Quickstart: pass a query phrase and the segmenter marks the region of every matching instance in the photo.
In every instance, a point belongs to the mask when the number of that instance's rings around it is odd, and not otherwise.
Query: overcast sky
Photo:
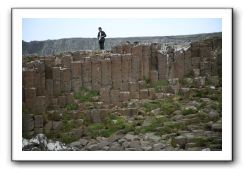
[[[108,38],[119,37],[125,37],[148,36],[160,36],[181,35],[196,34],[201,33],[222,32],[222,20],[219,18],[205,18],[189,19],[191,18],[183,19],[71,19],[67,18],[63,19],[49,18],[45,18],[35,19],[27,18],[23,19],[22,30],[22,39],[27,42],[35,40],[59,39],[63,38],[80,37],[84,37],[93,38],[97,37],[98,27],[102,27],[106,33]]]

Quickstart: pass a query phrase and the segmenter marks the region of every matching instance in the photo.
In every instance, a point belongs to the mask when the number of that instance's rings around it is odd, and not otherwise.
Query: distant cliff
[[[67,51],[90,50],[98,50],[99,46],[96,38],[68,38],[64,39],[53,40],[39,41],[34,41],[28,42],[22,41],[22,54],[23,56],[28,55],[39,55],[43,56],[52,54],[56,54]],[[136,42],[145,43],[167,43],[180,45],[184,45],[189,43],[192,42],[205,39],[212,37],[221,37],[223,33],[220,32],[216,33],[198,34],[192,35],[188,35],[170,36],[166,36],[144,37],[137,37],[115,38],[107,38],[105,42],[105,48],[106,50],[110,50],[112,46],[119,45],[117,44],[128,42],[132,43]]]

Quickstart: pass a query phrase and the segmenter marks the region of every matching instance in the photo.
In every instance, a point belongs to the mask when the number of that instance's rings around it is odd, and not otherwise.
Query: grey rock
[[[37,115],[35,116],[34,117],[34,124],[35,128],[43,128],[43,116],[41,115]]]
[[[201,151],[201,148],[199,147],[191,147],[193,148],[188,148],[187,151]]]
[[[86,147],[87,150],[91,151],[95,151],[99,150],[98,144],[88,144]]]
[[[76,141],[69,144],[72,148],[73,147],[81,148],[82,146],[80,142],[81,141]]]
[[[114,142],[114,144],[113,142],[109,150],[110,151],[122,151],[123,150],[121,145],[118,143]]]
[[[190,142],[192,143],[187,143],[185,146],[185,148],[186,150],[190,148],[197,147],[197,145],[198,144],[194,143]]]
[[[153,145],[153,149],[151,150],[155,151],[159,151],[163,149],[164,147],[165,149],[165,145],[161,143],[157,143]]]
[[[128,148],[129,147],[129,143],[130,142],[126,141],[122,143],[122,147],[124,148]]]
[[[141,149],[141,145],[139,141],[132,141],[131,143],[130,141],[128,146],[129,148],[133,148],[137,151],[140,151]]]
[[[211,120],[217,120],[219,117],[219,115],[217,111],[213,110],[211,110],[208,115]]]
[[[123,137],[127,140],[130,141],[135,141],[133,140],[138,139],[138,136],[136,136],[131,134],[127,134]]]
[[[53,121],[52,125],[52,129],[58,131],[60,131],[62,127],[62,121]]]
[[[211,151],[211,149],[209,148],[205,148],[200,151]]]
[[[161,110],[162,109],[158,108],[153,110],[152,109],[151,114],[157,115],[158,114],[160,114]]]
[[[143,146],[140,148],[144,151],[148,151],[152,150],[152,146],[150,145],[146,145],[144,146]]]
[[[34,118],[33,114],[24,114],[22,120],[22,129],[25,133],[25,131],[30,131],[34,129]]]
[[[144,137],[144,140],[149,140],[150,141],[157,142],[162,138],[159,136],[157,136],[153,133],[146,133]]]
[[[179,146],[184,147],[187,142],[187,138],[184,136],[179,136],[175,137],[175,140],[176,144],[181,145]]]
[[[214,131],[221,132],[222,130],[222,124],[220,123],[216,123],[212,124],[212,130]]]
[[[102,149],[110,144],[110,142],[105,140],[103,140],[98,143],[98,148],[101,149]]]

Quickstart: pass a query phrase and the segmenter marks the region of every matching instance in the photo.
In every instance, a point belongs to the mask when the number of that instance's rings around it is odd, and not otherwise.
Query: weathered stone
[[[181,147],[185,147],[185,145],[187,142],[187,141],[186,137],[182,136],[178,136],[174,138],[176,143],[177,144],[181,146]]]
[[[134,135],[130,134],[126,134],[124,137],[125,139],[129,141],[133,141],[137,139],[138,139],[138,137]]]
[[[64,96],[59,96],[58,99],[58,105],[61,107],[65,107],[66,105],[66,97]]]
[[[99,147],[98,146],[97,144],[89,144],[91,145],[87,145],[87,150],[92,151],[97,151]]]
[[[61,78],[60,67],[52,67],[52,71],[53,85],[53,92],[54,96],[59,96],[61,92]]]
[[[32,106],[32,105],[35,100],[36,96],[36,88],[25,88],[24,91],[24,100],[28,106]]]
[[[193,80],[192,78],[185,78],[184,77],[183,82],[186,87],[191,87],[192,86],[194,81]]]
[[[212,120],[216,121],[219,117],[219,115],[217,111],[213,110],[211,110],[208,114],[209,118]]]
[[[130,92],[126,91],[121,91],[119,97],[120,102],[124,102],[129,100],[130,98]]]
[[[161,110],[162,109],[158,108],[151,111],[151,113],[155,115],[156,115],[160,114]]]
[[[129,141],[128,148],[134,148],[135,150],[133,151],[140,151],[141,150],[141,146],[139,141],[131,141],[130,143]]]
[[[34,134],[42,134],[43,132],[43,128],[34,128]]]
[[[61,130],[62,126],[62,122],[60,121],[53,121],[52,124],[52,129],[56,131],[54,132],[57,132]]]
[[[119,90],[111,90],[110,93],[110,99],[111,103],[118,103],[119,102],[119,98],[120,92]]]
[[[138,56],[137,55],[133,55],[131,59],[131,72],[130,79],[129,81],[133,82],[137,82],[139,80],[140,70],[140,61]]]
[[[35,75],[35,71],[33,70],[23,70],[23,74],[22,72],[23,76],[23,86],[25,86],[25,88],[30,88],[35,87],[35,81],[34,83]]]
[[[154,88],[148,88],[149,99],[150,99],[154,100],[156,97],[156,92]]]
[[[33,114],[23,114],[22,121],[22,131],[25,132],[30,131],[34,129],[34,118]]]
[[[222,130],[222,124],[220,123],[216,123],[212,124],[212,130],[214,131],[221,132]]]
[[[52,129],[53,125],[52,121],[48,121],[44,126],[44,132],[45,134],[49,134]]]
[[[194,78],[194,82],[196,86],[197,87],[201,87],[205,86],[205,77],[196,77],[198,78]]]
[[[35,128],[43,128],[43,116],[41,115],[37,115],[35,116],[34,117],[34,124]]]
[[[175,78],[167,80],[169,81],[170,86],[174,92],[174,94],[178,94],[178,93],[180,89],[180,87],[179,78]]]
[[[89,140],[83,138],[79,140],[80,144],[83,146],[87,145],[88,141]]]
[[[193,69],[194,77],[199,77],[200,75],[200,69]]]
[[[123,91],[127,91],[128,89],[128,81],[130,80],[131,70],[131,55],[123,55],[121,59],[122,59],[121,67],[122,83],[122,89]]]
[[[181,87],[179,91],[179,93],[183,95],[184,96],[188,96],[190,93],[190,88],[185,88]]]
[[[102,73],[101,66],[101,62],[99,61],[92,61],[92,88],[96,90],[99,90],[101,86],[101,81],[102,75],[101,77]]]
[[[121,89],[122,87],[122,83],[121,68],[121,56],[119,55],[115,55],[111,56],[111,65],[112,63],[111,67],[112,81],[112,85],[113,89]]]
[[[100,91],[101,101],[105,103],[110,103],[110,89],[108,88],[101,88]]]
[[[71,66],[72,59],[71,55],[64,55],[63,57],[62,55],[62,59],[61,57],[63,67],[68,68],[72,67]]]
[[[153,83],[159,80],[159,76],[158,78],[159,74],[158,76],[158,71],[156,70],[151,70],[150,73],[150,82]],[[161,74],[161,76],[162,76],[162,75]],[[161,80],[161,79],[160,78],[160,80]]]
[[[200,66],[201,58],[199,57],[192,57],[191,59],[192,67],[195,68],[199,68]]]
[[[153,146],[152,150],[154,151],[158,151],[163,150],[163,147],[164,149],[165,145],[161,143],[155,143],[157,144],[153,144]]]
[[[157,142],[161,139],[158,135],[157,137],[154,133],[146,133],[144,137],[145,140],[154,141],[152,142]]]
[[[145,79],[149,79],[150,77],[150,61],[151,57],[150,59],[150,54],[148,54],[144,53],[142,56],[143,70],[143,78]]]
[[[140,90],[140,94],[139,92],[140,99],[148,99],[149,96],[148,89],[144,89]]]
[[[147,88],[147,83],[146,85],[145,81],[138,81],[139,89],[143,89]]]
[[[208,82],[212,85],[217,86],[220,84],[219,77],[220,76],[209,76],[211,77],[207,77]]]
[[[122,151],[123,150],[121,145],[118,143],[114,142],[114,144],[113,142],[109,150],[110,151]]]
[[[164,80],[168,78],[168,72],[167,67],[168,69],[167,62],[167,56],[164,54],[158,52],[157,55],[157,59],[158,75],[158,79],[160,80]]]
[[[75,119],[74,122],[76,127],[80,127],[84,124],[84,120],[82,119]]]
[[[66,93],[66,98],[65,103],[68,104],[74,104],[74,98],[73,93]]]
[[[60,71],[60,76],[61,82],[60,84],[61,92],[70,92],[71,90],[71,70],[68,68],[61,68]]]
[[[92,68],[90,58],[86,58],[84,62],[80,63],[82,64],[82,78],[83,86],[89,89],[91,89],[91,88],[92,84],[91,86],[92,80],[91,78],[92,74]]]
[[[104,140],[100,141],[97,145],[98,145],[98,149],[102,149],[110,144],[110,142],[106,140]]]
[[[72,79],[78,78],[79,80],[81,77],[81,61],[77,61],[75,62],[71,62],[71,69]]]
[[[71,87],[72,91],[76,91],[75,92],[79,90],[82,85],[82,82],[81,77],[79,78],[73,78],[71,82]]]
[[[53,96],[53,89],[54,91],[53,87],[54,87],[53,83],[53,79],[45,79],[46,85],[45,84],[46,90],[46,92],[48,96]]]
[[[83,129],[81,128],[74,128],[76,129],[72,129],[69,133],[69,135],[75,139],[77,139],[77,140],[81,138],[83,134]]]
[[[36,114],[42,114],[46,112],[47,103],[46,102],[47,98],[46,100],[46,96],[37,96],[35,99],[35,101],[32,108],[32,112]]]
[[[111,62],[110,58],[108,58],[106,59],[101,61],[101,72],[102,70],[101,79],[101,83],[102,87],[112,87],[112,82],[111,67]]]

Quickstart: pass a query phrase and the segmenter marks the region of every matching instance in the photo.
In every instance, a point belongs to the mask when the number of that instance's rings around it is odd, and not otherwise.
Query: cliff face
[[[53,54],[58,54],[64,52],[68,52],[82,50],[98,50],[99,46],[96,38],[68,38],[66,39],[53,40],[39,41],[34,41],[28,42],[22,41],[22,55],[36,55],[43,56]],[[136,42],[145,43],[167,43],[181,45],[185,45],[190,43],[191,42],[199,41],[200,40],[213,37],[221,37],[223,33],[218,33],[201,34],[191,35],[170,36],[146,37],[139,37],[117,38],[107,38],[105,44],[105,49],[110,51],[112,47],[117,45],[121,43],[128,42],[132,43]]]

